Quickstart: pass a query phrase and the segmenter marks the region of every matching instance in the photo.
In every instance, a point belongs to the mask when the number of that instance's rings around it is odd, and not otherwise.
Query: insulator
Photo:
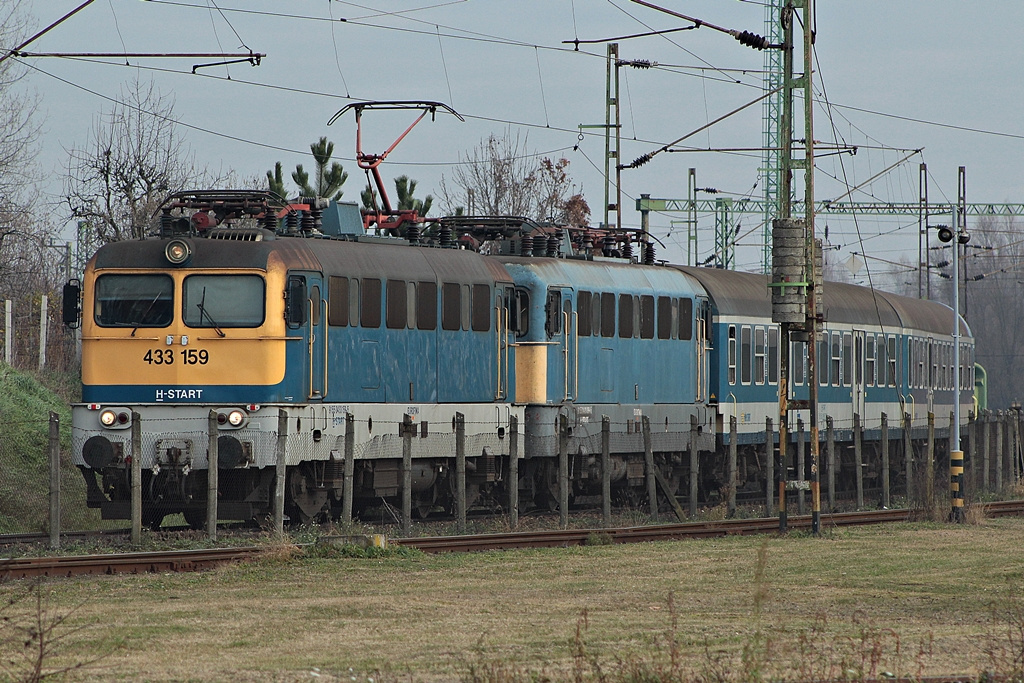
[[[622,257],[628,259],[632,259],[633,254],[633,250],[631,241],[627,238],[624,242],[621,251]]]
[[[533,252],[534,238],[530,235],[526,235],[521,238],[520,247],[520,252],[522,256],[532,256]]]
[[[654,244],[650,242],[646,242],[644,246],[643,261],[645,265],[654,265],[655,261],[655,257],[656,253]]]
[[[629,66],[639,69],[650,69],[652,66],[652,62],[649,60],[643,59],[645,60],[634,60],[629,63]]]
[[[286,227],[288,233],[294,233],[298,232],[299,224],[299,217],[297,212],[291,209],[286,216]]]
[[[439,240],[441,248],[450,248],[453,244],[453,231],[450,225],[442,224],[439,233]]]
[[[311,205],[310,214],[312,218],[312,222],[313,230],[317,232],[322,232],[322,209],[316,204]]]
[[[744,45],[760,50],[763,50],[771,46],[770,41],[764,37],[749,31],[745,31],[733,34],[737,41]]]
[[[420,227],[416,224],[409,224],[406,230],[406,237],[410,245],[416,245],[420,243]]]
[[[555,257],[559,254],[560,241],[559,237],[553,234],[548,236],[546,246],[546,257]]]
[[[301,222],[302,226],[302,231],[305,233],[312,233],[315,228],[315,219],[310,210],[303,213]]]
[[[653,155],[654,154],[648,153],[637,158],[627,166],[623,168],[638,168],[647,163],[652,159]]]
[[[273,209],[268,207],[264,214],[263,221],[264,227],[269,230],[276,232],[278,225],[277,217]]]

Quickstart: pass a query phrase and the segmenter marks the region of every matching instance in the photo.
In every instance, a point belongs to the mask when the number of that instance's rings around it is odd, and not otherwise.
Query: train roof
[[[562,285],[595,292],[610,291],[644,294],[667,292],[692,296],[703,291],[701,284],[691,276],[673,269],[656,266],[644,266],[623,261],[568,259],[563,258],[507,256],[496,257],[509,268],[526,268],[534,272],[541,280],[550,285]]]
[[[825,321],[885,328],[909,328],[935,334],[948,335],[952,332],[953,314],[950,308],[940,303],[916,299],[861,286],[836,282],[826,282],[824,288],[823,310]],[[706,288],[720,316],[733,317],[764,317],[771,312],[771,296],[766,275],[700,267],[671,266],[693,276]],[[965,322],[961,320],[961,334],[971,335]]]

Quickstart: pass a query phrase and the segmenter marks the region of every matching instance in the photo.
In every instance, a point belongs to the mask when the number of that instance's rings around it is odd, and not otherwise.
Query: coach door
[[[864,424],[865,418],[866,391],[864,367],[865,351],[865,332],[860,330],[853,330],[853,366],[851,376],[851,388],[852,412],[860,416],[862,425]]]
[[[577,317],[573,307],[574,293],[570,287],[550,287],[547,292],[547,298],[545,304],[545,328],[549,349],[547,353],[548,366],[548,398],[564,401],[572,401],[576,399],[578,387],[578,344]]]
[[[695,361],[695,402],[700,403],[706,403],[708,394],[709,368],[709,351],[711,347],[710,331],[711,327],[711,316],[710,305],[706,297],[696,297],[695,302],[694,335]]]

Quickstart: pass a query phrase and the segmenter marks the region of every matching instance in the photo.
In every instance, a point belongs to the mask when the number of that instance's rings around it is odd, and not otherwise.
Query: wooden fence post
[[[59,414],[51,411],[49,415],[49,437],[48,441],[49,459],[49,525],[50,547],[58,550],[60,546],[61,514],[60,491],[60,447]]]
[[[402,440],[401,485],[401,498],[402,530],[405,535],[411,534],[412,504],[412,438],[414,429],[411,415],[404,413],[400,429]],[[460,526],[459,533],[464,532],[461,521],[464,508],[464,502],[460,512]]]
[[[796,461],[797,470],[795,478],[803,483],[806,479],[804,431],[804,424],[801,418],[797,418],[797,431],[796,435],[797,439],[796,449],[797,453]],[[805,492],[801,487],[797,493],[797,511],[799,515],[805,515]]]
[[[882,506],[886,509],[890,508],[891,504],[890,477],[890,459],[889,446],[888,423],[887,416],[885,412],[881,413],[880,437],[881,441],[882,479]]]
[[[457,530],[460,535],[466,532],[467,519],[466,474],[465,429],[465,415],[458,411],[455,416],[456,466],[456,494]]]
[[[519,448],[518,417],[512,414],[509,418],[509,480],[508,484],[509,490],[509,519],[510,527],[514,529],[518,526],[519,516]]]
[[[863,476],[864,468],[862,444],[862,428],[859,414],[853,413],[853,420],[854,460],[857,502],[857,509],[864,509],[864,487]]]
[[[132,459],[130,467],[131,485],[130,495],[131,499],[131,544],[138,546],[141,542],[142,503],[141,462],[142,448],[141,425],[141,416],[136,412],[132,410],[131,419],[131,455]]]
[[[735,415],[729,417],[730,436],[728,470],[729,489],[728,512],[728,517],[734,517],[736,513],[737,497],[737,420]]]
[[[834,425],[834,421],[832,416],[826,416],[826,448],[828,465],[827,469],[828,477],[827,482],[828,492],[828,502],[830,510],[834,510],[836,505],[836,470],[835,438]]]
[[[611,526],[611,475],[610,452],[610,417],[603,414],[602,419],[601,444],[602,449],[601,456],[602,498],[602,523],[605,528]]]
[[[776,484],[775,480],[774,453],[774,438],[773,421],[771,417],[766,418],[765,447],[766,487],[766,516],[770,517],[773,516],[774,504],[774,491]]]
[[[650,421],[649,416],[645,415],[642,418],[642,432],[644,448],[646,479],[646,484],[649,504],[653,521],[658,522],[659,520],[655,468],[651,438]]]
[[[284,537],[284,522],[285,492],[287,472],[287,436],[288,414],[283,408],[278,410],[278,424],[276,446],[276,469],[274,503],[274,522],[275,532],[280,540]]]
[[[354,414],[347,412],[345,418],[344,455],[344,470],[342,520],[346,524],[351,523],[353,514],[354,480],[354,453],[355,425]]]
[[[562,412],[559,416],[559,453],[558,457],[559,513],[560,528],[566,529],[568,525],[568,505],[569,491],[568,468],[568,416]]]
[[[216,410],[210,409],[208,419],[208,454],[207,521],[207,535],[212,542],[217,540],[218,501],[219,481],[219,427]]]
[[[914,453],[912,435],[912,419],[910,413],[904,413],[904,426],[903,430],[905,477],[906,481],[906,496],[908,500],[908,504],[913,500],[914,492],[913,478],[914,470]]]

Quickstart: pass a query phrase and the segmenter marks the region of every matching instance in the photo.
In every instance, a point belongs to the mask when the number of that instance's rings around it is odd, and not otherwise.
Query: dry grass
[[[918,524],[828,531],[822,539],[803,536],[746,538],[435,556],[407,552],[326,553],[298,558],[283,550],[270,560],[203,573],[100,577],[49,582],[46,589],[58,605],[77,605],[68,627],[87,627],[65,643],[54,664],[90,659],[100,652],[110,653],[88,678],[167,680],[458,680],[502,682],[548,680],[797,680],[812,677],[858,680],[887,671],[914,676],[1010,670],[1023,653],[1024,611],[1014,592],[1024,584],[1024,519],[994,519],[971,525]]]

